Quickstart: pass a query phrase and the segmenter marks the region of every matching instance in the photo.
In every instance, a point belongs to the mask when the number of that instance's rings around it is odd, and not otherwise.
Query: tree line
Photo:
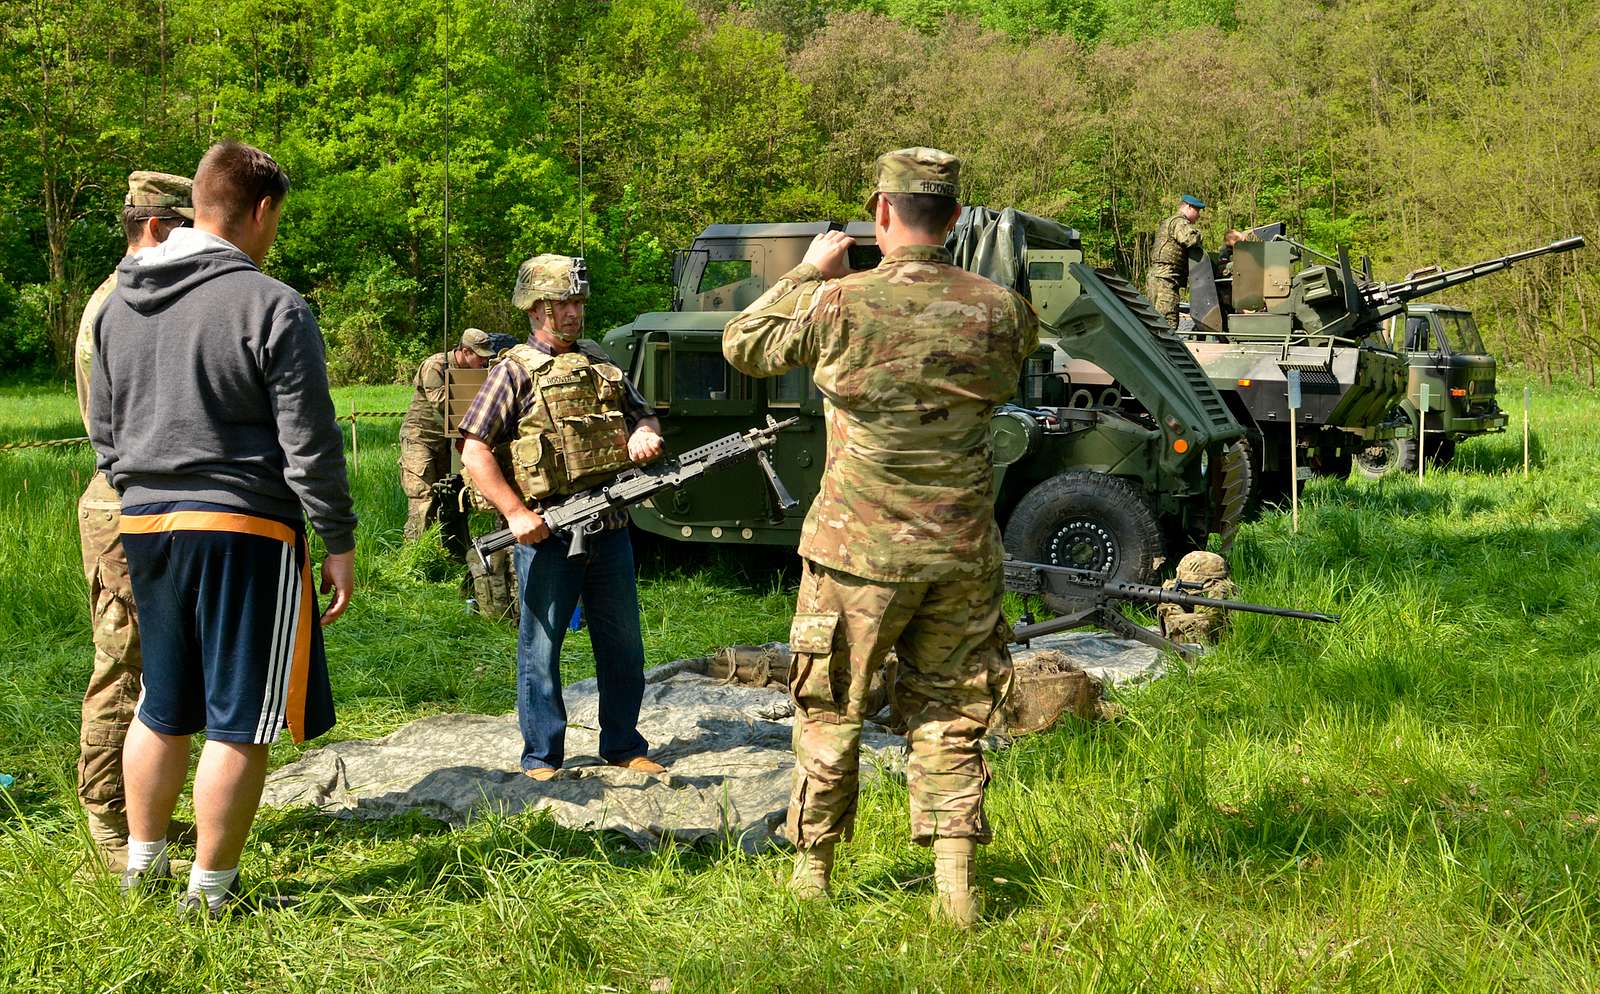
[[[1201,225],[1213,247],[1224,230],[1280,220],[1315,246],[1370,255],[1381,278],[1431,264],[1457,264],[1600,228],[1600,5],[1593,0],[1366,0],[261,0],[0,0],[0,360],[7,369],[65,369],[82,301],[120,256],[119,200],[130,169],[188,172],[211,140],[234,136],[272,151],[295,182],[269,270],[309,296],[323,324],[337,380],[392,381],[446,339],[468,325],[517,332],[525,323],[506,298],[517,261],[538,251],[584,252],[596,281],[589,326],[597,331],[668,303],[670,255],[708,222],[858,218],[873,158],[890,147],[933,144],[963,157],[965,201],[1030,210],[1079,228],[1090,260],[1140,277],[1154,228],[1186,191],[1212,204]],[[1593,377],[1600,343],[1600,255],[1593,249],[1529,262],[1448,295],[1473,308],[1497,352],[1542,374]]]

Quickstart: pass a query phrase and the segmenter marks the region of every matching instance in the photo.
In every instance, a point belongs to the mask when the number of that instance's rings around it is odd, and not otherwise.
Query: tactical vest
[[[594,360],[580,349],[553,356],[526,345],[518,345],[504,355],[527,371],[533,383],[533,407],[518,423],[517,437],[510,443],[510,456],[515,483],[525,500],[532,501],[572,493],[600,483],[632,464],[627,448],[627,428],[621,405],[624,388],[622,370],[608,362]]]
[[[1187,271],[1187,249],[1174,238],[1171,230],[1175,221],[1181,220],[1181,215],[1175,215],[1161,223],[1156,232],[1150,259],[1152,263],[1177,267],[1182,273]]]

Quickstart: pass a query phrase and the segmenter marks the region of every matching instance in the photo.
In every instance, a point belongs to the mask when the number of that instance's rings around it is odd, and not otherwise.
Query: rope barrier
[[[72,446],[89,444],[90,439],[86,437],[81,437],[50,439],[0,443],[0,451]],[[357,419],[382,419],[403,418],[407,411],[355,411],[344,415],[337,416],[336,420],[340,422],[351,422]]]

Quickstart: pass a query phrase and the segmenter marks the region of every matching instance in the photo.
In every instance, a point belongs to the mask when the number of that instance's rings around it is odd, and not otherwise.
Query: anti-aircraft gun
[[[1008,550],[1020,558],[1108,573],[1121,581],[1151,580],[1157,564],[1236,526],[1244,510],[1244,459],[1234,448],[1244,431],[1180,339],[1166,332],[1161,318],[1128,282],[1085,266],[1078,232],[1049,220],[1017,212],[966,208],[949,242],[956,264],[1015,289],[1030,299],[1040,317],[1043,344],[1025,364],[1015,402],[996,413],[990,424],[996,467],[996,512]],[[751,467],[734,468],[716,480],[688,484],[632,509],[635,526],[680,541],[793,546],[820,481],[827,447],[822,397],[804,369],[768,380],[745,377],[723,360],[720,341],[727,321],[797,263],[816,234],[839,229],[853,237],[852,268],[872,268],[880,259],[871,224],[812,223],[712,225],[674,258],[674,310],[644,314],[604,335],[604,345],[660,413],[670,449],[676,451],[749,426],[767,415],[801,420],[780,433],[771,456],[800,504],[790,512],[779,508]]]
[[[1320,475],[1346,476],[1357,453],[1411,435],[1411,425],[1396,413],[1406,393],[1407,363],[1382,337],[1386,321],[1405,312],[1408,302],[1505,269],[1520,260],[1581,247],[1583,238],[1572,238],[1484,262],[1389,283],[1374,281],[1368,259],[1356,270],[1344,248],[1332,257],[1287,237],[1282,224],[1260,227],[1232,248],[1231,279],[1218,277],[1213,260],[1197,252],[1190,256],[1190,313],[1179,332],[1249,434],[1257,495],[1268,500],[1287,491],[1290,460],[1288,378],[1291,371],[1299,372],[1302,398],[1298,424],[1299,464]]]

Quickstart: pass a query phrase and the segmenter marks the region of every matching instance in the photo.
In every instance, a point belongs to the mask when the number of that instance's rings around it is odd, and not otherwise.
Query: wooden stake
[[[352,399],[350,410],[351,435],[352,449],[352,472],[359,472],[359,450],[357,438],[357,424],[355,403]]]
[[[1523,468],[1525,479],[1529,477],[1530,467],[1530,424],[1531,402],[1531,386],[1525,386],[1523,393],[1523,424],[1524,461]]]

